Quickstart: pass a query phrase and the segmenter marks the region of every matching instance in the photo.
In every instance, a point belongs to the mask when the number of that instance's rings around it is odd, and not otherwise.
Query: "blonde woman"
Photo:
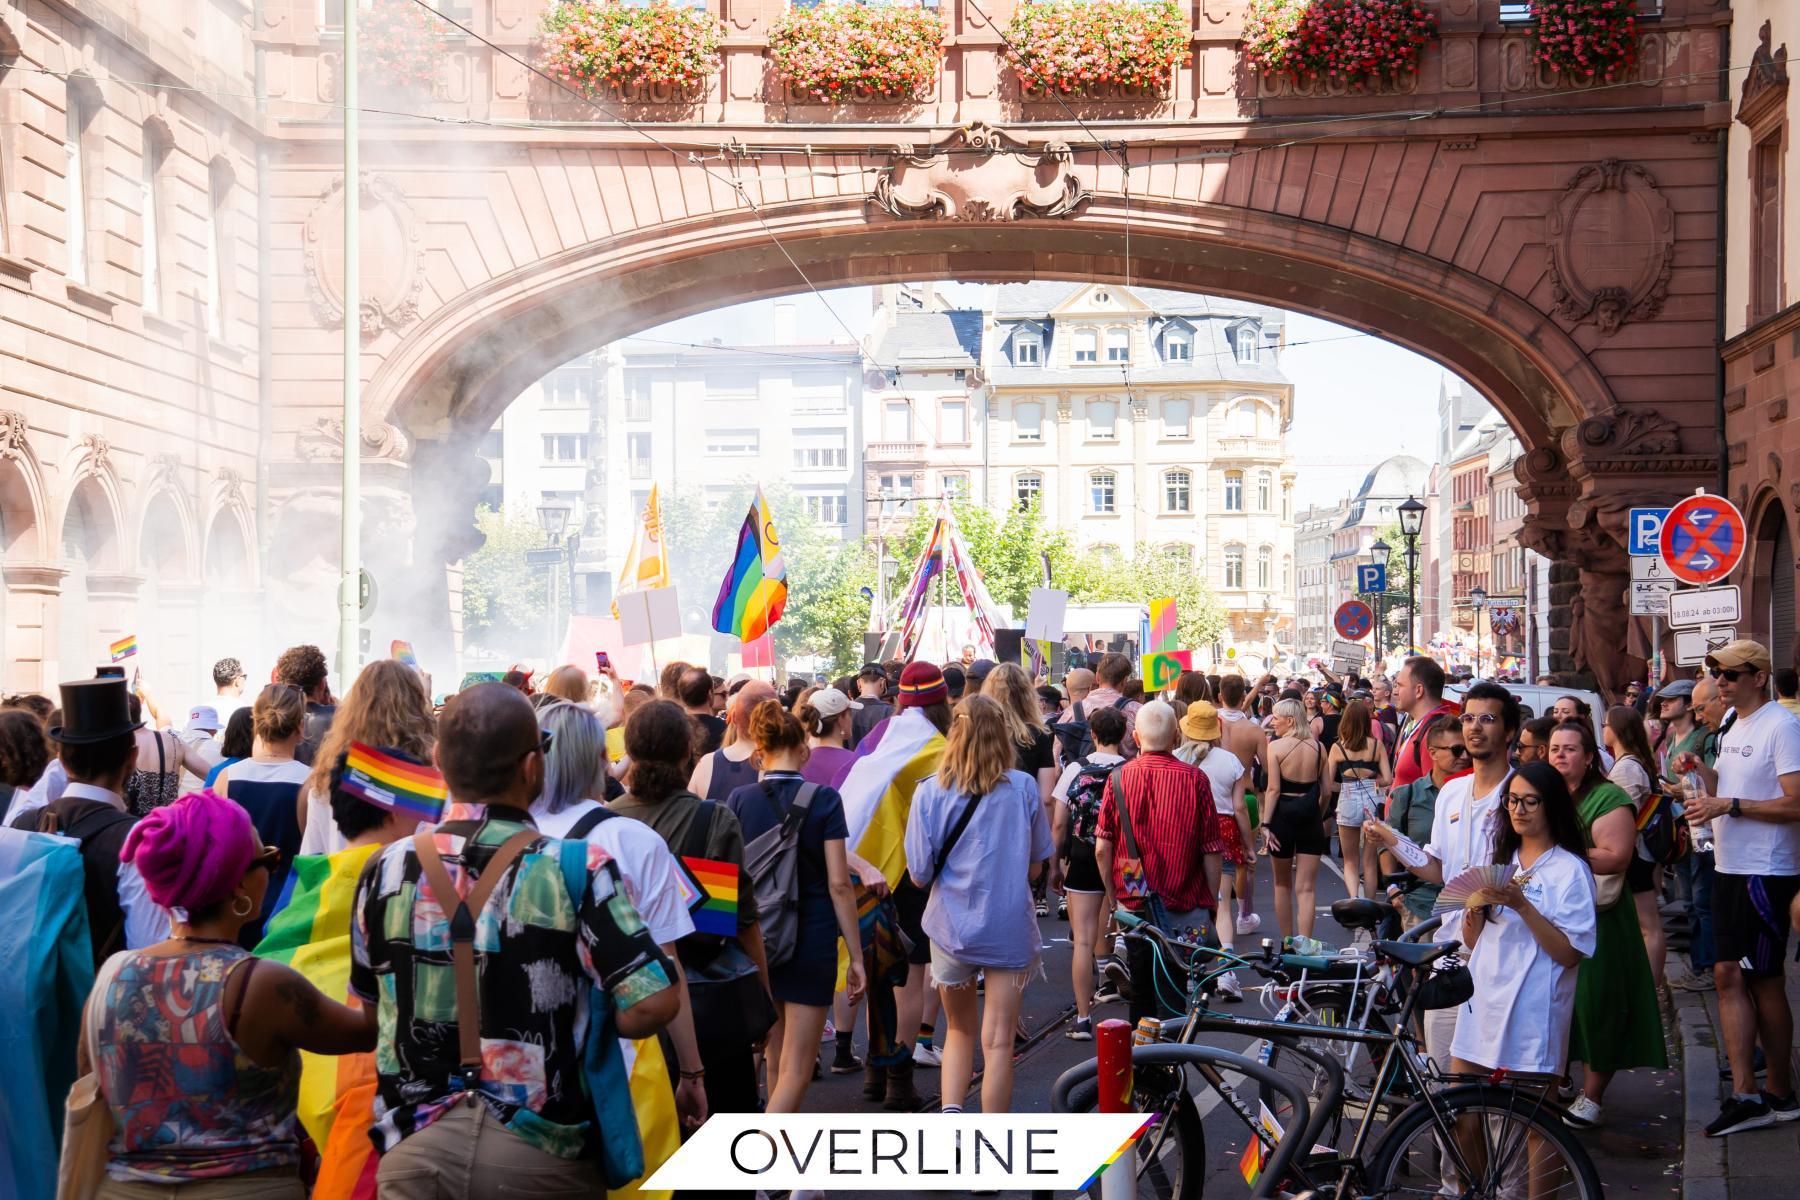
[[[280,897],[293,859],[299,851],[302,830],[298,822],[297,797],[312,768],[296,761],[295,752],[303,733],[306,708],[304,693],[290,684],[269,684],[258,696],[251,711],[254,737],[252,755],[219,774],[213,790],[236,803],[248,813],[262,843],[280,850],[280,857],[271,865],[269,885],[264,897],[265,911],[255,913],[245,922],[241,934],[246,949],[254,947],[261,938],[267,911]]]
[[[1040,801],[1048,823],[1053,819],[1055,802],[1052,795],[1059,776],[1055,753],[1055,739],[1044,720],[1035,689],[1023,667],[1015,663],[1005,663],[993,668],[984,682],[981,694],[993,699],[1001,706],[1015,750],[1015,768],[1035,780]],[[1060,864],[1053,861],[1046,887],[1037,888],[1036,916],[1048,917],[1047,890],[1060,890]]]
[[[943,1044],[940,1087],[944,1112],[962,1112],[974,1065],[974,1043],[979,1032],[984,1064],[980,1109],[986,1113],[1009,1112],[1013,1088],[1013,1043],[1024,985],[1039,961],[1040,932],[1033,917],[1031,888],[1053,853],[1050,825],[1032,778],[1014,768],[1018,744],[1007,711],[986,694],[968,697],[957,707],[936,776],[923,780],[915,790],[904,841],[908,873],[916,886],[931,889],[922,924],[931,944],[931,971],[942,997],[948,1028]],[[976,979],[985,978],[985,1011],[977,1011]]]
[[[436,741],[436,723],[423,678],[415,668],[391,659],[373,661],[362,670],[341,703],[313,761],[312,769],[299,793],[297,804],[302,835],[301,854],[332,854],[346,848],[347,842],[333,822],[330,801],[332,767],[355,740],[367,745],[399,750],[419,762],[431,762]]]
[[[583,706],[589,705],[592,696],[592,685],[586,672],[577,665],[566,664],[555,669],[545,681],[541,690],[542,694]]]
[[[1198,768],[1207,777],[1218,818],[1218,838],[1203,845],[1208,883],[1218,901],[1217,932],[1223,947],[1230,950],[1235,944],[1230,890],[1238,867],[1254,863],[1248,805],[1245,796],[1250,777],[1237,755],[1222,746],[1224,731],[1216,706],[1202,699],[1191,702],[1179,723],[1182,741],[1174,757]],[[1227,973],[1219,978],[1227,997],[1242,998],[1235,976]]]
[[[1275,736],[1269,745],[1268,778],[1262,810],[1268,817],[1262,829],[1265,851],[1271,860],[1279,928],[1284,938],[1297,933],[1310,938],[1314,929],[1316,880],[1320,859],[1330,848],[1323,822],[1324,805],[1322,791],[1325,772],[1325,754],[1313,736],[1309,715],[1300,700],[1282,700],[1276,704],[1270,722]]]

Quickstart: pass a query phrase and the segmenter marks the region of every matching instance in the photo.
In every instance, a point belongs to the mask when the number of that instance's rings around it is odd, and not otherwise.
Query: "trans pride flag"
[[[779,620],[784,610],[788,591],[780,544],[766,500],[759,486],[739,536],[736,553],[715,604],[712,627],[719,632],[734,635],[746,643],[758,639]]]

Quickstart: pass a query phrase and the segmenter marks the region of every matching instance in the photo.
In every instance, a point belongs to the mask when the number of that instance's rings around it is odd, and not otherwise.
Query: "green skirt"
[[[1579,967],[1568,1059],[1581,1062],[1591,1071],[1613,1071],[1640,1068],[1665,1068],[1668,1064],[1662,1021],[1649,961],[1629,889],[1612,909],[1597,914],[1596,952]]]

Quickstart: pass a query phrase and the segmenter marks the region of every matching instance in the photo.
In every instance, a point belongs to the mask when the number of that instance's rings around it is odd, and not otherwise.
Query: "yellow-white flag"
[[[622,594],[668,586],[670,581],[667,553],[657,487],[653,484],[635,529],[628,556],[618,582],[617,593]],[[615,600],[612,616],[617,620],[618,612]]]

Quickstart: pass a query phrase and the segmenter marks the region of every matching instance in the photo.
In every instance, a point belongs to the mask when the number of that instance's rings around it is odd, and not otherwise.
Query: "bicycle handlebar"
[[[1241,1074],[1279,1093],[1291,1106],[1291,1117],[1276,1145],[1272,1156],[1250,1192],[1251,1200],[1267,1200],[1286,1176],[1302,1145],[1306,1142],[1312,1122],[1312,1108],[1298,1082],[1244,1056],[1208,1046],[1189,1044],[1161,1044],[1132,1047],[1132,1067],[1206,1065]],[[1075,1087],[1098,1074],[1098,1060],[1088,1060],[1065,1071],[1052,1086],[1051,1101],[1052,1112],[1070,1112],[1069,1099]]]

